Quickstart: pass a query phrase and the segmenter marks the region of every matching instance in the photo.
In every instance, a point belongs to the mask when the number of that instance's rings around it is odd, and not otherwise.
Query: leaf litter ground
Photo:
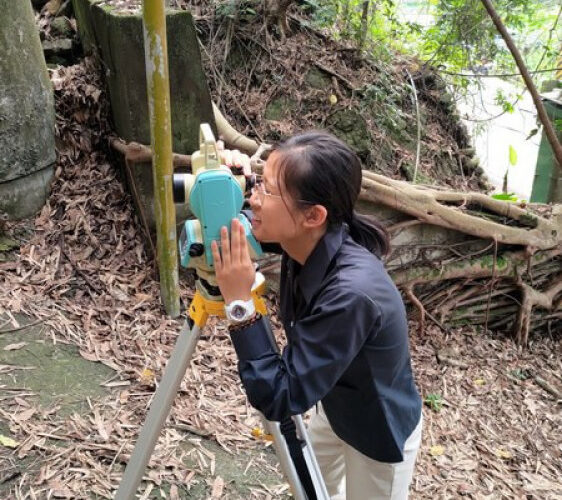
[[[0,482],[6,498],[111,498],[120,480],[157,383],[170,356],[182,322],[166,318],[161,308],[154,264],[147,257],[140,228],[129,198],[105,151],[109,132],[105,99],[94,62],[87,59],[80,64],[51,72],[56,97],[58,158],[50,199],[34,221],[34,233],[0,262],[0,313],[5,320],[0,330],[5,333],[20,327],[16,314],[25,314],[41,324],[49,341],[74,345],[84,359],[110,366],[117,374],[105,384],[113,389],[110,395],[89,401],[86,410],[65,415],[55,407],[41,409],[23,389],[0,388],[1,405]],[[549,338],[532,339],[527,350],[519,350],[510,339],[473,331],[470,327],[447,334],[431,327],[420,333],[412,323],[411,343],[414,368],[420,390],[427,402],[424,408],[425,429],[412,490],[412,498],[562,498],[559,476],[562,470],[560,401],[536,382],[538,376],[554,388],[561,386],[559,343]],[[288,492],[267,444],[252,437],[251,431],[260,421],[249,406],[239,383],[234,354],[224,324],[211,319],[201,339],[145,475],[142,498],[280,498]],[[258,483],[243,491],[217,473],[215,450],[221,447],[238,466],[240,476],[252,468],[271,470],[277,480],[270,484]],[[15,239],[26,233],[25,223],[4,223],[3,232]],[[268,296],[273,325],[282,343],[274,293]],[[188,301],[193,291],[184,283],[181,296]],[[8,364],[1,369],[8,372],[18,368]]]

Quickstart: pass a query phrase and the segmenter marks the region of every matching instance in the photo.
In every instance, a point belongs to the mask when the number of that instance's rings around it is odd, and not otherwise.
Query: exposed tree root
[[[531,329],[542,329],[552,334],[562,332],[562,206],[555,207],[551,218],[543,217],[525,208],[506,202],[493,199],[481,193],[462,193],[415,185],[381,176],[365,170],[361,200],[370,204],[374,214],[391,208],[388,227],[395,244],[395,252],[388,260],[390,273],[413,307],[419,311],[421,322],[435,310],[440,322],[481,325],[485,328],[512,329],[517,342],[523,345],[527,344]],[[429,227],[442,232],[441,242],[422,241]]]
[[[454,200],[465,205],[470,201],[478,200],[482,207],[499,215],[518,222],[523,218],[525,222],[532,221],[534,228],[527,230],[494,222],[464,213],[462,207],[453,207],[442,204],[439,200],[453,201],[452,193],[420,189],[403,181],[394,180],[364,170],[363,188],[361,194],[363,200],[385,205],[427,223],[463,232],[481,238],[495,240],[500,244],[531,246],[538,249],[549,249],[560,243],[560,228],[553,222],[516,207],[504,207],[510,203],[492,199],[484,201],[485,196],[478,193],[456,193]]]

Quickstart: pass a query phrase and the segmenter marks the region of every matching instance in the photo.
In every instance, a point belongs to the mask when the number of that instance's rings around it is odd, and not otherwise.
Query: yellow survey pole
[[[157,253],[162,299],[166,311],[172,318],[180,315],[177,250],[175,219],[175,211],[172,186],[173,178],[171,122],[165,11],[165,0],[143,0],[143,18],[145,57],[151,140],[153,152],[154,205],[157,235]]]

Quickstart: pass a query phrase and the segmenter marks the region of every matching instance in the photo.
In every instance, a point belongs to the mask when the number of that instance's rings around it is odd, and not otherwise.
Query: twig
[[[35,326],[48,320],[55,316],[57,314],[52,314],[44,318],[40,319],[28,324],[18,327],[4,330],[0,330],[0,334],[6,334],[15,332],[29,328]]]
[[[420,316],[420,331],[424,331],[425,316],[426,312],[423,305],[416,296],[413,290],[413,285],[410,286],[406,287],[405,286],[404,291],[407,297],[414,306],[418,309]]]
[[[260,141],[261,142],[265,142],[244,110],[237,99],[234,100],[240,112],[244,117]],[[214,63],[211,57],[204,44],[199,40],[199,44],[200,48],[204,51],[209,59],[213,72],[218,80],[224,84],[224,80],[218,72]],[[224,87],[230,95],[234,98],[231,92],[227,86]]]
[[[125,156],[125,168],[127,177],[133,194],[134,200],[137,206],[141,220],[143,232],[145,233],[145,237],[148,239],[151,256],[155,260],[157,256],[157,252],[153,241],[148,222],[145,212],[142,205],[141,199],[138,193],[132,174],[129,161]]]
[[[415,184],[419,165],[421,148],[421,122],[420,115],[419,106],[416,87],[413,79],[410,73],[406,67],[405,70],[410,81],[410,84],[412,89],[415,106],[417,121],[417,138],[416,155],[414,171],[412,183]],[[461,171],[462,173],[462,166]],[[463,179],[464,181],[464,174]]]
[[[513,57],[524,81],[533,99],[537,112],[539,118],[543,126],[544,133],[547,137],[555,157],[558,169],[562,169],[562,146],[558,140],[556,133],[543,104],[540,96],[529,71],[523,60],[523,59],[512,38],[499,16],[490,0],[481,0],[481,1],[491,18],[498,31],[501,35]]]
[[[538,376],[534,375],[533,378],[534,380],[539,386],[552,395],[558,400],[561,401],[562,399],[562,392],[559,391],[544,379]]]
[[[64,237],[61,232],[59,243],[62,255],[67,259],[73,268],[85,281],[94,291],[101,295],[103,292],[98,286],[92,283],[88,275],[78,267],[76,263],[72,259],[66,252],[64,248]]]
[[[485,323],[484,330],[487,331],[487,330],[491,300],[491,297],[495,279],[495,275],[497,260],[497,254],[498,246],[497,241],[498,240],[494,239],[494,247],[493,260],[492,273],[490,283],[489,291],[487,300],[486,313]]]
[[[126,161],[133,163],[151,163],[153,154],[151,147],[135,142],[125,143],[121,138],[113,138],[109,140],[112,148],[124,155]],[[191,156],[174,153],[173,156],[173,167],[191,167]]]
[[[436,355],[439,362],[445,364],[465,369],[466,369],[470,366],[468,364],[458,360],[452,357],[448,356],[445,352],[441,350],[442,351],[437,351]]]
[[[353,91],[356,89],[355,88],[351,82],[347,79],[338,73],[324,65],[319,62],[315,62],[314,65],[321,70],[335,77],[341,81],[349,90]]]
[[[472,78],[496,78],[507,77],[522,76],[522,73],[491,74],[475,74],[457,73],[437,68],[436,71],[449,75],[454,76],[458,76]],[[554,68],[545,69],[541,70],[529,71],[529,74],[535,74],[549,72],[553,72],[558,71],[562,69],[562,67],[556,67]]]

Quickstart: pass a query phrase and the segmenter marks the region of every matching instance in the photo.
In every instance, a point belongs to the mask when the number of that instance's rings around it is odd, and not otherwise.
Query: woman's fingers
[[[241,262],[245,262],[250,260],[249,252],[247,244],[247,241],[245,229],[243,225],[239,221],[238,226],[239,224],[240,249],[240,254]]]
[[[236,266],[242,264],[246,264],[250,259],[246,238],[245,229],[242,223],[237,219],[233,219],[231,225],[231,230],[230,239],[227,228],[223,226],[220,234],[221,238],[220,249],[217,241],[213,241],[211,245],[212,252],[215,263],[215,270],[228,269],[232,266]]]
[[[217,241],[213,240],[211,244],[211,249],[214,261],[215,272],[216,271],[220,271],[222,268],[222,263]]]
[[[231,264],[231,251],[229,238],[227,229],[224,225],[221,229],[221,262],[223,267],[229,267]]]
[[[241,261],[241,242],[239,226],[241,225],[238,219],[233,219],[231,225],[231,262],[234,264],[239,264]]]

